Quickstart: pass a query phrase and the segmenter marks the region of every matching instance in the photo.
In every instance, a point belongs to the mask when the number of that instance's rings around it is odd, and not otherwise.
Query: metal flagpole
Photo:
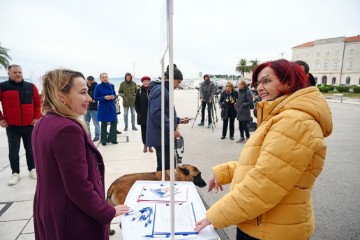
[[[169,119],[170,155],[170,204],[171,230],[171,234],[170,238],[173,240],[175,236],[175,229],[174,218],[175,214],[174,201],[174,146],[174,76],[173,53],[173,0],[167,0],[167,7],[168,29],[168,38],[169,60],[169,109],[170,115]]]

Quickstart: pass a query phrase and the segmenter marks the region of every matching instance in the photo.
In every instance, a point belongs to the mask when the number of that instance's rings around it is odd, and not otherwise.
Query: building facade
[[[292,61],[301,60],[307,62],[310,67],[310,71],[317,81],[317,84],[336,85],[360,85],[360,36],[346,37],[342,37],[323,39],[307,42],[292,48]]]

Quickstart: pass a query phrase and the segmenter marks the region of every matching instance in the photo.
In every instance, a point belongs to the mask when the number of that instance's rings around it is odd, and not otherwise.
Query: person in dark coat
[[[249,139],[250,138],[249,127],[249,123],[250,123],[252,119],[250,109],[254,109],[254,105],[251,93],[249,89],[245,80],[241,80],[239,83],[239,87],[238,96],[237,102],[235,106],[237,113],[237,120],[239,121],[240,139],[236,142],[244,142],[244,141]],[[245,135],[244,137],[244,133],[245,131]],[[245,138],[246,135],[246,140]]]
[[[82,73],[64,69],[59,69],[47,72],[43,79],[43,93],[42,111],[44,115],[35,126],[32,136],[32,145],[38,178],[35,192],[33,208],[34,215],[33,219],[35,235],[35,239],[48,240],[109,240],[108,226],[113,218],[129,211],[129,207],[124,205],[112,206],[106,202],[104,185],[105,179],[103,158],[87,133],[87,126],[80,118],[86,111],[91,98],[87,93],[87,86]]]
[[[147,152],[148,147],[151,153],[153,151],[152,147],[149,147],[146,144],[146,134],[147,122],[148,102],[148,97],[150,92],[149,87],[149,86],[151,79],[149,76],[144,76],[140,79],[143,85],[138,89],[136,93],[135,104],[135,109],[137,113],[137,121],[140,126],[141,124],[142,143],[143,141],[144,147],[143,152]]]
[[[235,104],[236,104],[238,96],[238,92],[234,89],[234,85],[232,81],[228,81],[226,84],[226,88],[225,89],[221,94],[221,96],[219,102],[221,109],[221,117],[223,121],[223,126],[222,135],[221,139],[225,139],[226,137],[228,125],[229,122],[230,134],[230,139],[234,141],[234,123],[236,116]]]
[[[108,141],[114,144],[117,144],[117,116],[115,104],[114,99],[117,98],[115,90],[114,85],[108,82],[108,75],[105,73],[101,73],[100,76],[102,83],[98,84],[95,89],[94,97],[96,101],[99,101],[97,120],[101,122],[101,142],[104,147]],[[110,129],[108,134],[107,132],[107,125],[110,121]]]
[[[210,80],[210,76],[206,73],[203,78],[205,80],[201,83],[199,91],[200,92],[201,110],[201,122],[197,125],[202,126],[204,126],[205,112],[206,105],[207,105],[208,111],[208,128],[210,128],[212,123],[212,112],[214,97],[215,92],[216,94],[216,88],[215,84],[211,81]]]
[[[98,102],[94,98],[94,92],[97,85],[93,76],[88,76],[87,78],[88,92],[89,96],[93,99],[92,100],[89,104],[87,113],[84,116],[84,120],[87,124],[88,130],[88,132],[91,139],[90,124],[91,119],[95,128],[95,136],[93,140],[95,143],[95,141],[99,141],[100,137],[100,128],[99,123],[97,119]]]
[[[164,81],[165,87],[165,109],[162,110],[161,105],[161,81],[152,81],[150,84],[150,91],[148,105],[147,128],[146,138],[146,142],[147,146],[152,146],[156,149],[157,163],[157,167],[156,171],[162,171],[162,160],[161,153],[162,149],[161,140],[161,112],[164,111],[165,119],[165,146],[163,146],[165,151],[165,170],[170,169],[170,122],[169,93],[169,66],[165,73],[165,77]],[[174,107],[174,137],[177,138],[181,136],[179,131],[176,126],[181,123],[185,124],[189,122],[189,119],[186,117],[180,119],[177,115]],[[183,76],[180,70],[179,70],[174,63],[174,89],[178,87],[183,79]]]

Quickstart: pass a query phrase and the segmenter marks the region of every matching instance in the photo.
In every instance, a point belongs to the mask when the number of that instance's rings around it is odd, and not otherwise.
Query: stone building
[[[317,80],[317,84],[338,85],[342,84],[351,85],[360,85],[360,35],[349,37],[341,37],[321,39],[301,44],[292,48],[292,61],[301,60],[307,62],[310,67],[310,71]]]

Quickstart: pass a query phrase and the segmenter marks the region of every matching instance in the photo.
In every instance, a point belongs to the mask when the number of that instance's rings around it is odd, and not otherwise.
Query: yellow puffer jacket
[[[234,161],[212,167],[218,184],[227,184],[231,182],[230,192],[214,204],[207,212],[207,218],[215,228],[222,228],[232,225],[236,225],[243,231],[253,237],[264,240],[308,240],[313,233],[315,224],[313,211],[311,190],[323,167],[326,154],[326,145],[323,139],[332,133],[332,116],[331,111],[325,99],[315,86],[297,91],[291,95],[282,96],[272,101],[258,103],[258,128],[243,148],[238,162]]]

